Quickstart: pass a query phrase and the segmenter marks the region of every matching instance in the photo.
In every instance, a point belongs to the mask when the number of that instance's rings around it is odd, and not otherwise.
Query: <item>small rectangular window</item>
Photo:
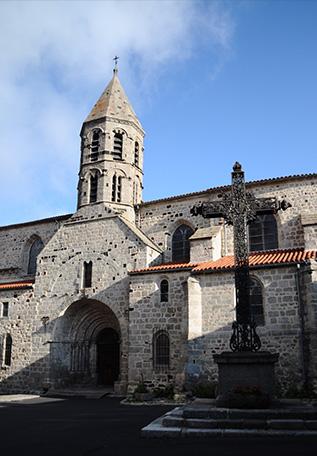
[[[2,307],[2,317],[8,317],[9,315],[9,303],[7,302],[3,302]]]
[[[92,285],[92,261],[88,262],[84,262],[83,281],[83,288],[90,288]]]

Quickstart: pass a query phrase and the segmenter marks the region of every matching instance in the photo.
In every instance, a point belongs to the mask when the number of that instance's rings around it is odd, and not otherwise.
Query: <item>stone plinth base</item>
[[[274,364],[277,362],[279,355],[266,352],[239,352],[235,353],[231,352],[224,352],[218,355],[214,355],[214,360],[218,365],[219,378],[218,389],[218,396],[216,400],[217,407],[236,408],[265,408],[270,405],[274,396]]]

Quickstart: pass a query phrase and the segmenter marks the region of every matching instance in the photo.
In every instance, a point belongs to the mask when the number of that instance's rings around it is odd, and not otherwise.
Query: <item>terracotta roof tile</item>
[[[270,265],[278,265],[294,263],[300,263],[311,259],[316,260],[317,258],[317,250],[306,250],[299,248],[293,249],[276,250],[253,252],[249,254],[249,263],[251,267]],[[211,271],[223,271],[233,269],[234,265],[234,256],[225,256],[215,261],[211,261],[198,263],[169,263],[133,271],[129,271],[131,275],[136,274],[159,272],[173,272],[183,270],[192,270],[192,272],[197,273]]]
[[[255,252],[250,253],[249,258],[249,263],[251,267],[267,265],[274,265],[294,263],[303,262],[308,260],[317,258],[317,251],[300,249],[286,249],[284,250],[278,250]],[[199,272],[217,270],[232,269],[234,266],[234,256],[227,256],[215,261],[211,261],[198,264],[193,270],[193,272]]]
[[[6,283],[0,283],[0,290],[5,290],[18,289],[29,288],[33,286],[34,282],[34,280],[32,281],[31,280],[27,281],[12,282]]]
[[[137,274],[154,272],[169,271],[186,270],[190,270],[196,266],[200,263],[165,263],[167,264],[163,264],[146,268],[132,271],[129,272],[129,274]]]

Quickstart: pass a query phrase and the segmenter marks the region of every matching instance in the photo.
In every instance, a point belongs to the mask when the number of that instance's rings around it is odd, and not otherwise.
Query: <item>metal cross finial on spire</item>
[[[115,63],[114,66],[113,72],[116,73],[118,72],[118,62],[119,58],[116,54],[115,57],[113,59]]]

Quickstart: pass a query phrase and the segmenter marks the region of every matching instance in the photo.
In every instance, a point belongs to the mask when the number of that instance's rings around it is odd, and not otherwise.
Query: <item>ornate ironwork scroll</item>
[[[256,219],[257,215],[267,213],[275,213],[281,209],[284,210],[291,206],[286,200],[278,201],[275,197],[263,198],[256,198],[252,192],[247,192],[245,186],[244,172],[240,164],[237,161],[233,167],[231,190],[223,193],[220,200],[206,203],[196,206],[191,209],[191,214],[195,216],[201,215],[205,218],[212,218],[223,217],[228,225],[233,225],[234,239],[235,285],[236,297],[236,321],[232,324],[233,332],[230,342],[230,347],[232,351],[258,351],[261,347],[261,342],[259,337],[256,332],[256,326],[252,319],[250,305],[250,292],[249,263],[247,233],[247,225]]]

